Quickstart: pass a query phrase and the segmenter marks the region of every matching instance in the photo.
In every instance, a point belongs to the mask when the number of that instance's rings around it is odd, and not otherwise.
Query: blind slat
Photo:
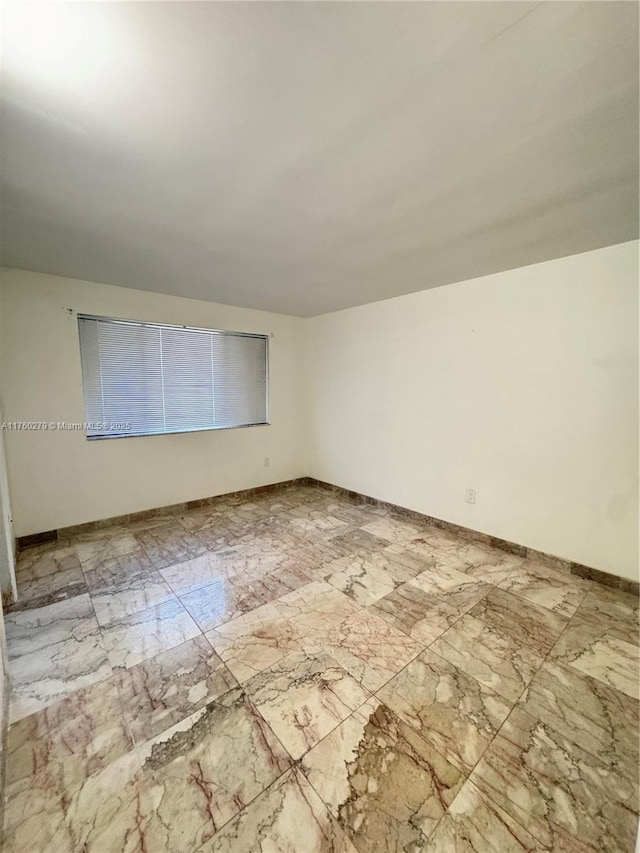
[[[87,437],[130,436],[192,431],[267,423],[267,337],[245,334],[137,323],[79,315],[78,319]]]

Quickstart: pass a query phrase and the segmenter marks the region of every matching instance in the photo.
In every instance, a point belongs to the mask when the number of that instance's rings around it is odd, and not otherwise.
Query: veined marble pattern
[[[636,598],[381,507],[359,503],[313,486],[290,486],[271,493],[228,497],[187,510],[183,507],[117,524],[101,521],[93,530],[24,550],[17,561],[21,600],[6,613],[12,695],[4,845],[14,853],[222,853],[372,853],[558,851],[632,851],[638,818],[638,602]]]
[[[56,571],[28,580],[28,573],[17,573],[17,579],[21,592],[20,600],[6,609],[11,612],[42,607],[86,593],[88,589],[79,561],[77,567]]]
[[[252,676],[261,672],[291,652],[300,648],[296,635],[288,622],[279,612],[275,605],[268,603],[207,633],[206,637],[236,678],[242,683]]]
[[[509,702],[428,649],[377,692],[377,696],[403,720],[415,729],[429,743],[462,771],[471,771],[510,712],[512,706]]]
[[[323,649],[360,683],[366,690],[375,691],[398,672],[421,651],[421,645],[374,614],[366,610],[349,615],[332,625],[325,637],[302,638],[302,645],[309,653],[317,653]]]
[[[639,601],[637,596],[603,587],[596,588],[591,584],[589,591],[583,600],[578,611],[578,615],[594,619],[613,629],[626,640],[632,643],[638,644],[640,627],[639,622]]]
[[[276,568],[281,557],[270,554],[250,553],[248,547],[232,549],[203,554],[191,560],[175,564],[160,570],[164,579],[178,595],[183,595],[222,580],[232,581],[237,578],[254,577],[260,569],[265,569],[259,576]]]
[[[302,767],[309,781],[329,808],[358,851],[374,851],[379,849],[382,839],[389,850],[421,850],[462,785],[463,775],[415,731],[381,703],[372,699],[355,712],[303,758]]]
[[[238,687],[139,748],[143,771],[154,811],[146,836],[147,850],[196,849],[213,837],[218,830],[291,766],[291,762],[286,752],[256,709]]]
[[[323,581],[314,581],[273,602],[279,613],[287,619],[301,626],[307,640],[319,631],[321,636],[325,636],[326,629],[333,623],[350,614],[360,612],[361,608],[349,597]]]
[[[107,559],[138,551],[138,544],[134,536],[129,533],[117,536],[107,536],[95,540],[79,542],[75,549],[83,569],[86,572],[97,568]]]
[[[471,574],[478,580],[497,585],[501,583],[524,564],[523,558],[489,546],[473,542],[461,542],[455,550],[443,556],[442,562],[451,568]]]
[[[482,794],[471,781],[467,780],[436,829],[426,848],[427,853],[454,853],[458,851],[467,851],[475,853],[524,853],[528,851],[541,853],[550,849],[543,846],[520,825],[498,806]]]
[[[106,626],[118,620],[148,609],[153,606],[175,598],[174,594],[159,572],[154,572],[142,576],[134,577],[129,581],[104,591],[95,591],[91,597],[98,622],[102,626]]]
[[[282,851],[288,853],[307,851],[315,853],[358,853],[316,792],[299,771],[294,769],[285,774],[255,800],[206,844],[200,849],[199,853],[255,853],[259,851]]]
[[[429,648],[470,676],[508,700],[515,702],[540,666],[544,659],[543,655],[468,614],[462,617],[437,640]]]
[[[361,552],[335,561],[326,566],[327,572],[326,579],[328,583],[353,598],[356,602],[365,606],[378,600],[400,585],[400,581],[395,579],[385,566],[381,567],[376,562],[377,555],[370,552]]]
[[[427,646],[443,634],[461,615],[460,610],[441,597],[425,592],[417,586],[407,583],[398,587],[370,607],[371,611],[422,645]]]
[[[237,686],[236,680],[205,638],[199,635],[152,658],[128,669],[119,667],[114,672],[118,682],[123,713],[135,741],[139,744],[158,735]]]
[[[521,571],[511,573],[506,579],[499,584],[500,588],[520,596],[534,603],[545,607],[563,616],[571,617],[588,594],[588,587],[581,579],[560,570],[529,562],[519,570]]]
[[[247,682],[245,688],[253,703],[292,757],[297,759],[314,746],[353,711],[367,700],[370,694],[354,679],[329,657],[321,654],[310,656],[303,652],[294,652]]]
[[[266,603],[281,598],[310,583],[312,579],[312,572],[308,571],[304,565],[292,559],[283,561],[277,568],[250,583],[251,592],[258,598],[261,603]]]
[[[613,768],[623,769],[632,778],[638,776],[639,744],[637,733],[640,709],[638,701],[594,678],[584,677],[575,669],[556,660],[547,659],[523,694],[519,703],[520,707],[532,716],[549,724],[555,731],[572,740],[603,763]]]
[[[634,643],[628,641],[628,634],[627,630],[618,631],[612,626],[598,619],[577,616],[567,627],[551,652],[553,657],[568,664],[576,670],[611,686],[635,699],[640,699],[640,648]]]
[[[420,536],[424,529],[425,525],[420,526],[412,523],[391,518],[380,518],[363,525],[363,529],[376,536],[396,544],[403,544]]]
[[[304,518],[293,518],[290,523],[293,531],[301,533],[305,535],[330,532],[332,534],[346,530],[349,526],[348,522],[323,513],[318,513],[313,516],[308,516]]]
[[[84,594],[48,606],[8,613],[5,620],[11,679],[11,720],[15,721],[42,709],[68,694],[108,678],[112,672],[89,595]]]
[[[442,564],[432,568],[428,569],[409,582],[425,592],[435,594],[442,598],[459,612],[464,612],[472,607],[489,592],[491,586],[468,574]]]
[[[133,551],[109,557],[100,562],[93,568],[84,570],[85,579],[89,590],[92,595],[108,592],[113,589],[117,589],[130,584],[133,580],[151,575],[157,576],[157,571],[154,567],[152,562],[144,551],[139,548]]]
[[[248,585],[245,587],[237,586],[225,577],[221,577],[211,583],[196,589],[180,597],[181,602],[197,624],[201,631],[208,631],[260,606],[261,601]]]
[[[566,850],[566,836],[573,837],[581,844],[599,851],[633,851],[638,820],[638,779],[628,779],[615,768],[608,767],[570,740],[560,735],[549,725],[515,708],[471,775],[471,779],[481,791],[517,821],[543,845],[556,850]]]
[[[39,811],[56,802],[60,797],[72,794],[84,783],[85,779],[133,748],[133,743],[123,717],[115,678],[110,678],[92,686],[76,691],[58,702],[15,723],[10,729],[7,742],[6,825],[11,826],[27,819],[34,810]]]
[[[348,555],[363,549],[375,552],[383,549],[389,544],[388,541],[369,532],[361,528],[350,528],[344,532],[340,530],[337,535],[332,535],[330,538],[331,545],[344,555]]]
[[[500,589],[494,589],[470,610],[470,615],[479,618],[489,626],[542,654],[548,653],[566,626],[566,618],[544,607],[539,606]]]
[[[135,534],[137,543],[147,554],[156,569],[162,569],[191,559],[205,552],[205,546],[191,533],[175,520],[162,525],[141,531]]]
[[[123,666],[130,667],[196,636],[200,633],[195,623],[177,599],[173,599],[160,604],[119,619],[103,627],[102,631],[103,641],[113,667]]]
[[[75,792],[41,808],[31,807],[29,815],[6,829],[5,846],[14,853],[33,853],[37,851],[54,851],[58,853],[76,853],[80,850],[95,853],[114,850],[130,853],[145,850],[145,831],[153,811],[153,804],[145,792],[139,757],[135,751],[130,751],[88,777]]]
[[[20,585],[27,585],[32,582],[52,574],[80,568],[80,561],[76,549],[67,542],[54,541],[54,542],[37,545],[19,553],[16,563],[16,576]]]

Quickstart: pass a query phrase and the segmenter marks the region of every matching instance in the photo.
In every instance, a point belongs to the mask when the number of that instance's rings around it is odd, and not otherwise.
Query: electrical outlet
[[[470,488],[465,490],[465,501],[470,504],[475,504],[476,500],[476,491]]]
[[[264,467],[266,468],[270,466],[270,459],[267,457],[265,457],[264,462]]]

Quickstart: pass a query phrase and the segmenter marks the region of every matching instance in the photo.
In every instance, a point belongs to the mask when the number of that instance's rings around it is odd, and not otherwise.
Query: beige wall
[[[307,467],[301,416],[303,319],[16,270],[4,270],[2,285],[2,395],[5,421],[83,422],[84,416],[76,312],[160,322],[273,334],[270,343],[270,426],[185,434],[89,441],[79,432],[5,432],[9,479],[16,536],[303,476]]]
[[[525,545],[630,578],[638,578],[638,242],[632,242],[323,316],[308,321],[310,473],[314,477]],[[466,488],[478,491],[475,505],[465,503]]]

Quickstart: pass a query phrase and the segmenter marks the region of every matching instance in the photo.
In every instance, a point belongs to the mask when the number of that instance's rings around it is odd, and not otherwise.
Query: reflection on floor
[[[24,551],[19,562],[20,602],[6,616],[13,690],[7,768],[6,847],[10,851],[192,853],[427,851],[633,851],[638,818],[638,602],[635,597],[446,533],[437,528],[309,486],[294,486],[259,496],[221,500],[208,507],[99,530]]]

